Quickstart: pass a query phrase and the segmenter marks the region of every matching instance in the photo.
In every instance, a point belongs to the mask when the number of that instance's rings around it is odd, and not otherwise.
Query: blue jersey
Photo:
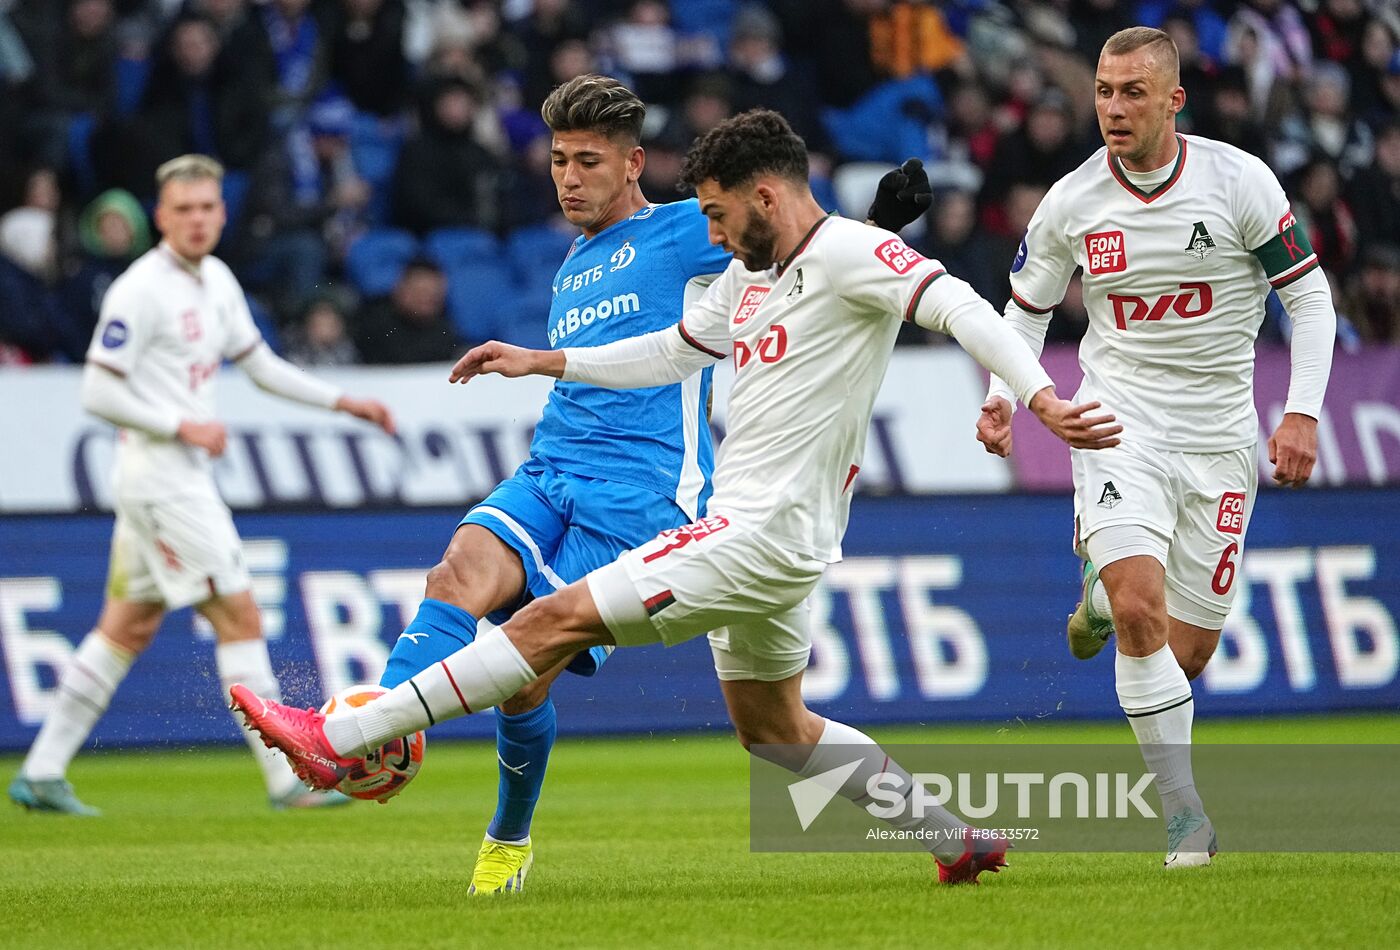
[[[708,241],[708,223],[694,199],[672,204],[649,206],[590,238],[579,236],[556,275],[548,328],[549,347],[596,346],[670,327],[678,322],[687,301],[695,299],[709,280],[724,270],[731,256]],[[611,390],[575,382],[556,382],[530,445],[532,456],[564,472],[641,487],[671,498],[694,519],[710,494],[713,450],[706,414],[712,375],[708,369],[676,385],[633,390]]]

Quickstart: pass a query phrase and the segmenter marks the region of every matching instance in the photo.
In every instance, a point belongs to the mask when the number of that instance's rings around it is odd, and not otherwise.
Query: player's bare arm
[[[514,378],[530,375],[539,375],[562,378],[566,360],[563,350],[532,350],[495,341],[490,341],[472,349],[457,361],[449,375],[449,382],[465,384],[477,376],[493,374]]]
[[[345,413],[375,425],[391,437],[396,431],[396,423],[390,410],[382,403],[376,400],[344,396],[340,396],[333,407],[335,411]]]

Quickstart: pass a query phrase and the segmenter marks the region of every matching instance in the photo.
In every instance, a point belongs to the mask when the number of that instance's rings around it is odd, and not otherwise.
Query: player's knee
[[[103,637],[119,648],[131,654],[141,654],[152,644],[159,627],[159,619],[153,622],[145,621],[138,621],[125,624],[119,627],[102,628],[100,632]]]
[[[428,571],[426,582],[426,597],[450,603],[460,603],[467,595],[470,589],[470,580],[472,573],[468,565],[460,563],[464,558],[458,557],[454,558],[450,554]]]
[[[1111,598],[1114,627],[1120,638],[1134,639],[1152,637],[1154,633],[1165,633],[1166,623],[1165,605],[1131,590],[1117,592]]]
[[[522,715],[538,708],[549,698],[549,683],[542,678],[534,681],[523,688],[513,696],[501,703],[499,708],[507,715],[514,716]]]

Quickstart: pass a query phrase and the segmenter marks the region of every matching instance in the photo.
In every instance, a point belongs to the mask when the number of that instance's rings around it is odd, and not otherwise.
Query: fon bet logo
[[[772,288],[759,286],[750,286],[745,289],[738,307],[733,318],[733,324],[739,325],[744,323],[755,315],[759,307],[770,292]]]
[[[1086,263],[1085,268],[1091,275],[1118,273],[1126,270],[1127,264],[1124,234],[1121,230],[1090,233],[1085,236]]]

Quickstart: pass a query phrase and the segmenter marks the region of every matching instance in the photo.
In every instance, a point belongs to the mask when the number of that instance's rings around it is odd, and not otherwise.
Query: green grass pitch
[[[0,811],[0,904],[6,911],[0,947],[204,947],[237,948],[748,946],[1297,947],[1383,945],[1400,929],[1400,855],[1222,854],[1211,868],[1168,876],[1160,870],[1160,855],[1015,854],[1009,869],[976,888],[937,888],[932,860],[916,854],[750,854],[747,842],[747,761],[731,736],[560,741],[534,830],[538,858],[526,892],[516,898],[468,899],[464,894],[475,852],[495,798],[495,751],[485,744],[430,744],[425,771],[397,802],[312,813],[270,813],[244,750],[80,755],[70,775],[83,797],[106,810],[106,817],[87,821]],[[1201,722],[1198,742],[1400,742],[1400,717],[1339,717]],[[1110,723],[871,730],[886,741],[1124,741],[1126,726]],[[0,759],[6,781],[19,761]]]

